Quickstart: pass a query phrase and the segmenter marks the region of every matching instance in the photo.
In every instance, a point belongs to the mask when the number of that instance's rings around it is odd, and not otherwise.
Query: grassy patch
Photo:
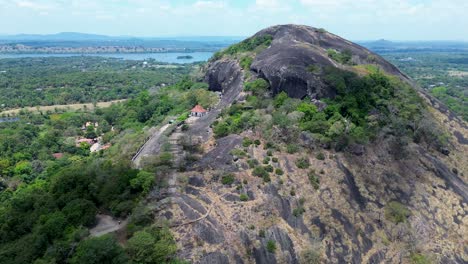
[[[385,215],[386,219],[396,224],[404,222],[406,222],[407,218],[411,215],[411,212],[402,204],[398,202],[394,201],[392,201],[387,204],[385,208]]]

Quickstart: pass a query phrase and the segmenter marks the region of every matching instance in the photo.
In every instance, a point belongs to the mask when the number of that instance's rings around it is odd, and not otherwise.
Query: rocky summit
[[[257,53],[249,69],[256,77],[265,79],[269,82],[273,95],[284,91],[291,97],[302,99],[307,96],[311,98],[318,99],[325,97],[332,97],[336,96],[336,91],[327,85],[324,79],[324,68],[329,67],[334,67],[345,70],[356,70],[352,66],[373,64],[378,66],[386,72],[407,80],[409,79],[394,66],[386,61],[378,55],[371,52],[365,48],[323,30],[307,26],[291,25],[281,25],[264,29],[245,41],[249,42],[260,39],[267,39],[269,47],[261,50],[251,50]],[[219,83],[212,81],[219,76],[231,76],[230,67],[224,67],[225,63],[216,62],[211,66],[215,69],[209,72],[208,79],[212,89],[219,90]]]

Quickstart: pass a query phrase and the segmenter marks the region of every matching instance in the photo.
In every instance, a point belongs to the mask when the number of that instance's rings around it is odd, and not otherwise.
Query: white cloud
[[[34,10],[39,11],[50,10],[55,8],[55,6],[50,3],[37,2],[27,1],[15,1],[16,5],[20,8],[25,8]]]
[[[220,1],[198,1],[194,3],[193,6],[194,7],[198,9],[220,9],[225,7],[225,3]]]
[[[282,6],[278,0],[256,0],[255,6],[260,9],[278,9]]]

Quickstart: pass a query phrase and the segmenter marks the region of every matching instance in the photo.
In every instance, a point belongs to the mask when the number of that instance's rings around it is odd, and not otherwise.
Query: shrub
[[[248,195],[244,193],[240,194],[240,200],[243,201],[248,201],[249,199]]]
[[[271,157],[272,155],[273,157],[273,152],[270,150],[267,151],[267,156]]]
[[[293,187],[290,191],[290,195],[293,196],[297,195],[296,194],[295,188]]]
[[[268,176],[268,172],[266,171],[264,167],[258,166],[254,168],[253,173],[254,176],[261,177]]]
[[[257,79],[251,82],[247,82],[243,85],[245,86],[245,91],[251,91],[253,95],[258,96],[262,96],[267,92],[269,87],[269,83],[265,80],[260,78],[261,79]]]
[[[257,140],[254,140],[254,144],[257,146],[261,145],[261,141],[259,139],[255,139]]]
[[[242,142],[242,146],[245,147],[249,147],[253,143],[251,139],[247,137],[244,137]]]
[[[265,157],[263,161],[263,164],[269,164],[270,160],[271,160],[270,157]]]
[[[272,160],[274,163],[278,163],[278,158],[277,157],[273,157]]]
[[[240,61],[240,66],[245,70],[249,70],[253,61],[253,58],[248,56],[244,56],[246,57],[242,57]]]
[[[265,237],[266,233],[264,229],[261,229],[259,232],[259,236],[263,238]]]
[[[274,168],[270,165],[268,165],[264,167],[266,171],[272,173],[274,170]]]
[[[287,153],[292,154],[296,153],[299,149],[299,147],[295,144],[288,144],[286,148],[287,148]]]
[[[275,172],[276,175],[280,175],[280,176],[284,174],[284,172],[281,168],[277,168],[276,167]]]
[[[267,246],[266,247],[268,252],[273,253],[275,253],[276,249],[277,249],[276,244],[276,242],[272,240],[268,240],[267,242]]]
[[[306,169],[310,167],[310,163],[308,158],[306,157],[301,157],[303,158],[298,158],[295,163],[298,168],[301,169]]]
[[[294,209],[293,210],[293,215],[296,217],[298,217],[302,215],[305,211],[305,209],[301,206],[299,207],[298,207]]]
[[[386,205],[385,212],[385,216],[387,220],[391,221],[396,224],[406,222],[407,218],[411,215],[410,211],[402,204],[396,201],[391,201]]]
[[[270,175],[268,174],[267,174],[262,177],[264,182],[266,183],[271,181]]]
[[[318,160],[325,160],[326,156],[325,158],[325,155],[321,152],[317,154],[316,157]]]
[[[234,183],[235,179],[234,175],[232,174],[227,174],[221,177],[223,178],[221,180],[222,184],[226,185],[230,185]]]
[[[304,259],[303,263],[314,264],[320,264],[321,262],[320,258],[320,253],[313,249],[307,249],[302,255],[303,261]]]
[[[255,168],[258,164],[259,166],[259,164],[258,160],[254,159],[251,159],[247,161],[248,164],[251,169]]]
[[[421,254],[422,253],[412,253],[410,256],[411,262],[415,264],[428,264],[432,263],[430,259],[426,256]]]
[[[231,150],[230,154],[234,156],[238,156],[236,157],[242,158],[247,156],[246,152],[240,149],[236,148],[232,150]]]
[[[308,173],[308,177],[311,184],[315,190],[318,190],[319,188],[319,183],[320,183],[319,179],[315,173],[315,172],[316,171],[312,170]]]

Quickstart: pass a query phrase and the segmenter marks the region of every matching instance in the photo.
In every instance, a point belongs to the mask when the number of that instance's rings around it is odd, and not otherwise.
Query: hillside
[[[464,263],[467,259],[465,248],[467,188],[465,176],[467,167],[466,124],[431,97],[420,92],[410,79],[388,62],[364,48],[322,30],[304,26],[286,25],[265,29],[248,39],[216,54],[207,68],[206,80],[212,90],[229,94],[233,105],[221,113],[208,132],[192,129],[200,122],[208,126],[211,122],[196,121],[186,132],[192,147],[184,146],[190,164],[174,174],[170,191],[161,197],[165,203],[151,200],[158,219],[167,219],[179,246],[179,257],[198,263],[398,263],[440,263]],[[239,82],[243,83],[243,91],[237,96]],[[170,200],[170,207],[162,206]]]

